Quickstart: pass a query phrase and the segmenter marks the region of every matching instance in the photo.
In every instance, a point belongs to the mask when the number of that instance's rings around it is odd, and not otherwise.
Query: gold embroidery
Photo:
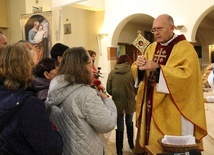
[[[154,55],[154,60],[156,63],[161,62],[165,59],[167,55],[166,56],[166,51],[164,50],[162,50],[162,48],[156,52],[158,53]]]

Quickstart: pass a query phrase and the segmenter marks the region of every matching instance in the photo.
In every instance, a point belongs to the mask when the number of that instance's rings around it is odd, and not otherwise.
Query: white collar
[[[179,36],[176,34],[174,34],[172,38],[168,41],[165,43],[159,43],[163,46],[166,46],[173,40],[177,37]]]

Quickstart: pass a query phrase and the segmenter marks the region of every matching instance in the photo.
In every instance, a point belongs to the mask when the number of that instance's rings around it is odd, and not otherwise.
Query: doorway
[[[130,58],[132,61],[133,62],[135,62],[138,56],[138,55],[142,55],[142,54],[133,44],[123,43],[118,43],[119,49],[122,49],[119,51],[119,55],[118,56],[125,54],[127,54]]]

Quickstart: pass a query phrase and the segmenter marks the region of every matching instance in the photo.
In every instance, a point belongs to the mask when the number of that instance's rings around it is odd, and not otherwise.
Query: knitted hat
[[[52,58],[58,59],[56,58],[59,56],[61,56],[61,58],[63,54],[69,47],[61,43],[56,43],[51,49],[50,53]]]

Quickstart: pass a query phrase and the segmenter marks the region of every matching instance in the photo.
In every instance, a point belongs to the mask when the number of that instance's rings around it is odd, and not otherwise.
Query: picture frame
[[[117,48],[113,47],[109,47],[107,48],[108,56],[108,60],[117,60]]]
[[[64,24],[64,34],[71,34],[71,24],[70,23],[68,24]]]
[[[48,12],[35,13],[27,14],[23,14],[22,13],[20,22],[22,31],[22,39],[28,41],[30,44],[34,52],[33,57],[33,61],[34,59],[36,64],[37,63],[42,59],[48,57],[50,57],[50,53],[49,53],[51,46],[51,34],[52,12],[50,11],[46,11]]]
[[[133,44],[143,55],[147,47],[150,43],[144,36],[143,37],[140,31],[139,31],[137,36],[135,40],[134,39]]]

